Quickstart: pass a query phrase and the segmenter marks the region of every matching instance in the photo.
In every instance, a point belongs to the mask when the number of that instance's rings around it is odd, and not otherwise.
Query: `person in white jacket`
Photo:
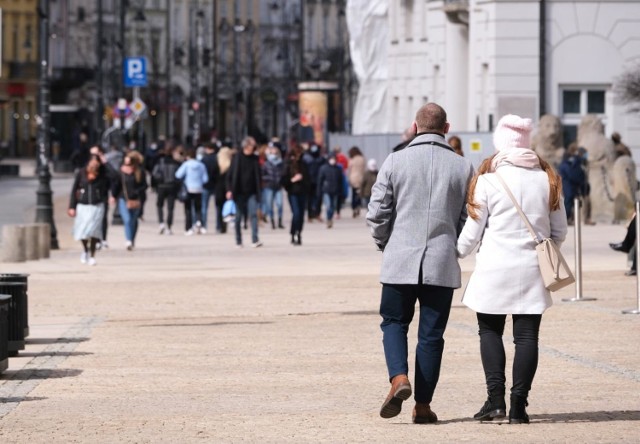
[[[480,244],[476,257],[476,266],[463,295],[463,304],[477,312],[479,328],[481,358],[487,385],[488,399],[474,418],[483,421],[506,417],[505,388],[505,352],[502,338],[507,314],[512,314],[515,349],[509,416],[509,423],[529,423],[525,408],[538,362],[538,337],[542,314],[552,303],[549,291],[545,288],[538,264],[535,242],[497,175],[503,179],[515,197],[540,239],[550,237],[559,245],[564,241],[567,231],[567,220],[563,203],[561,181],[555,170],[530,149],[531,120],[507,114],[498,123],[493,137],[496,153],[482,163],[470,185],[467,200],[469,216],[457,242],[458,255],[465,258]]]

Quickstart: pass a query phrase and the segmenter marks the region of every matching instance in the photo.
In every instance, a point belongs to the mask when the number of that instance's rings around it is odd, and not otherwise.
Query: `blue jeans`
[[[208,228],[207,224],[208,216],[208,211],[210,200],[214,192],[211,190],[203,189],[202,193],[201,216],[201,223],[204,228]]]
[[[399,374],[408,374],[408,355],[407,334],[414,315],[416,300],[420,301],[420,313],[418,329],[418,342],[416,350],[415,373],[415,401],[419,403],[430,403],[438,381],[444,346],[443,336],[449,317],[453,293],[451,288],[419,284],[413,285],[383,284],[380,309],[380,314],[383,319],[381,326],[386,363],[390,379]]]
[[[325,206],[326,210],[326,217],[328,221],[332,220],[335,211],[336,211],[338,203],[338,194],[332,195],[324,192],[323,197],[323,202]]]
[[[278,216],[278,220],[282,220],[283,210],[283,194],[282,189],[275,190],[270,188],[264,188],[262,191],[262,199],[263,211],[264,215],[270,217],[272,220],[274,216],[273,211],[273,205],[275,201]]]
[[[235,223],[236,245],[242,245],[242,232],[241,228],[243,217],[246,213],[250,220],[252,236],[252,242],[255,243],[259,241],[258,234],[258,227],[257,212],[259,204],[257,197],[254,193],[253,195],[247,196],[242,195],[234,196],[234,200],[236,204],[237,212],[234,223]]]
[[[289,193],[288,197],[292,213],[292,219],[290,233],[292,235],[301,233],[303,227],[306,198],[306,194],[293,194]]]
[[[138,225],[138,218],[140,214],[140,208],[134,209],[128,209],[124,198],[119,198],[118,203],[119,211],[123,222],[125,233],[125,237],[127,241],[134,243],[137,231]]]

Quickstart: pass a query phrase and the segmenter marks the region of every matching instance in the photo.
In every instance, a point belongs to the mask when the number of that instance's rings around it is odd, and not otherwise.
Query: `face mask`
[[[273,163],[274,162],[278,159],[278,156],[272,153],[268,154],[267,155],[267,160]]]
[[[336,163],[336,162],[335,158],[330,158],[332,159],[328,159],[330,160],[328,161],[330,165],[335,165]]]

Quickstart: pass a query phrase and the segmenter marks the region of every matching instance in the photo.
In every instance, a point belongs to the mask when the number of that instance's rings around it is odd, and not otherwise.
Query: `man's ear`
[[[450,129],[450,125],[448,121],[445,125],[444,130],[444,134],[447,134],[448,133]]]
[[[417,124],[417,123],[418,122],[414,121],[411,126],[411,130],[414,136],[418,133]]]

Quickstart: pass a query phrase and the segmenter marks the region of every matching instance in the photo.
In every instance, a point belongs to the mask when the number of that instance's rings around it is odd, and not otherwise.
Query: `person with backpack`
[[[338,205],[338,199],[342,192],[343,179],[343,175],[341,167],[337,165],[335,153],[331,153],[327,162],[320,168],[319,172],[317,188],[317,194],[323,201],[326,211],[326,220],[327,228],[332,228],[333,224],[333,217]]]
[[[152,175],[157,191],[157,200],[156,204],[158,216],[159,228],[159,234],[173,234],[172,230],[175,202],[180,185],[180,181],[174,176],[181,164],[175,160],[170,146],[166,146],[162,154],[152,170]],[[166,201],[167,207],[167,218],[165,225],[163,210]]]

